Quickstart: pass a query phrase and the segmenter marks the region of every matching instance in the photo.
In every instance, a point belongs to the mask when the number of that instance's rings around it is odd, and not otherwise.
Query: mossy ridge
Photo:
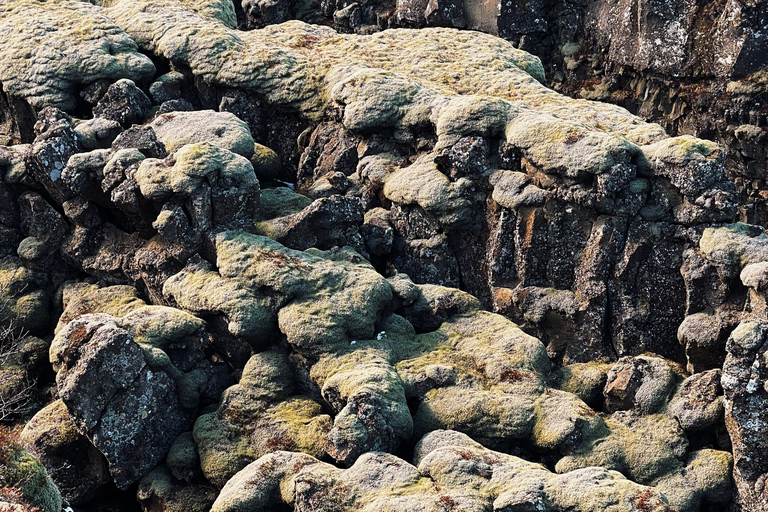
[[[347,249],[328,251],[309,250],[304,252],[288,249],[267,237],[232,231],[218,234],[216,238],[218,277],[214,271],[190,268],[168,280],[164,287],[165,294],[172,297],[180,304],[195,305],[191,309],[198,312],[215,313],[227,309],[230,333],[244,335],[254,335],[232,321],[244,317],[277,318],[279,328],[287,337],[290,344],[300,349],[306,354],[318,355],[357,338],[373,338],[375,323],[392,297],[391,286],[362,257]],[[239,290],[237,301],[219,294],[203,299],[201,293],[207,290],[213,291],[216,281]],[[181,283],[191,284],[201,274],[207,281],[191,288]],[[272,308],[265,308],[265,297],[273,297]]]
[[[102,9],[87,2],[60,0],[47,1],[27,0],[13,0],[0,4],[0,74],[0,78],[7,93],[25,99],[37,110],[49,105],[68,110],[74,110],[79,86],[103,79],[112,81],[122,78],[129,78],[138,82],[148,79],[155,73],[155,67],[149,58],[139,53],[136,43],[104,14]]]
[[[631,482],[618,473],[600,468],[587,468],[562,475],[553,474],[541,465],[482,447],[464,434],[448,431],[436,431],[423,438],[416,446],[417,467],[386,453],[369,453],[362,456],[348,469],[342,470],[304,456],[297,460],[297,454],[278,452],[261,458],[250,465],[228,482],[213,507],[215,512],[232,512],[250,507],[260,509],[281,504],[301,506],[321,502],[330,509],[376,511],[417,510],[428,512],[451,510],[484,511],[492,508],[502,510],[519,508],[560,512],[575,510],[590,512],[606,510],[613,512],[671,512],[671,508],[658,490]]]
[[[671,418],[661,415],[628,418],[624,421],[597,415],[575,395],[551,388],[549,363],[544,346],[502,316],[469,308],[471,312],[456,314],[446,320],[437,331],[416,335],[402,318],[390,314],[371,321],[366,336],[331,336],[326,332],[314,332],[311,344],[293,344],[297,338],[287,338],[299,354],[312,354],[311,380],[322,389],[325,400],[339,413],[333,430],[356,433],[353,413],[348,408],[349,402],[372,394],[380,399],[393,425],[400,425],[400,418],[411,420],[406,408],[406,396],[424,399],[413,418],[417,435],[448,427],[469,432],[491,446],[503,446],[511,439],[525,440],[542,450],[564,450],[569,454],[558,463],[558,469],[573,470],[597,464],[616,469],[643,484],[651,484],[686,472],[687,441]],[[217,237],[218,271],[187,269],[188,275],[214,276],[218,283],[239,283],[243,291],[269,289],[293,300],[307,300],[318,295],[324,300],[334,296],[339,285],[349,283],[348,268],[360,273],[372,271],[349,251],[292,251],[265,237],[236,232],[224,232]],[[265,403],[253,412],[279,425],[280,436],[291,437],[291,423],[306,428],[312,421],[311,416],[282,418],[272,406]],[[695,485],[673,499],[688,502],[709,498],[703,487]],[[240,465],[257,454],[253,448],[240,443],[230,451]],[[273,448],[296,449],[297,444],[273,441]],[[388,288],[378,310],[384,311],[393,293]],[[648,438],[660,445],[656,454],[645,449]],[[422,373],[434,381],[419,389]],[[717,464],[711,473],[726,478]],[[359,301],[369,297],[360,291],[353,294]],[[319,318],[329,310],[315,306]],[[228,462],[214,464],[226,469]],[[320,318],[319,326],[330,320]],[[223,402],[235,403],[226,397]]]
[[[56,334],[70,321],[80,315],[92,313],[103,313],[118,317],[122,317],[135,310],[147,305],[135,287],[127,285],[116,285],[103,287],[94,284],[75,282],[64,283],[62,290],[62,299],[64,311],[58,322],[55,330]]]
[[[147,2],[114,1],[106,12],[146,50],[158,53],[171,60],[183,62],[208,83],[253,90],[266,95],[270,103],[295,108],[311,119],[320,118],[329,99],[347,105],[344,122],[353,128],[366,129],[423,124],[433,118],[436,126],[458,116],[440,114],[458,95],[476,97],[471,102],[508,103],[502,109],[516,113],[522,111],[543,111],[592,131],[614,132],[637,144],[652,142],[666,136],[660,126],[646,123],[619,107],[563,97],[542,86],[543,73],[540,61],[503,40],[486,34],[438,28],[418,30],[396,29],[365,36],[337,33],[330,29],[293,21],[246,33],[238,33],[222,25],[219,20],[193,13],[183,1],[163,0],[161,9],[146,9]],[[180,37],[182,33],[194,33],[193,38]]]

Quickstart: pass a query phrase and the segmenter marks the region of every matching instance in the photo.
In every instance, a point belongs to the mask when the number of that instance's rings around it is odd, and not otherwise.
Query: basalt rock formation
[[[53,511],[63,500],[86,511],[132,495],[143,510],[254,510],[679,511],[768,510],[766,494],[768,415],[764,361],[768,345],[768,235],[761,226],[739,222],[748,206],[723,146],[688,135],[675,136],[616,105],[566,97],[544,86],[547,63],[495,35],[458,29],[477,27],[508,37],[548,30],[544,18],[517,23],[504,10],[494,30],[484,9],[437,1],[386,6],[320,4],[337,29],[288,19],[318,16],[309,5],[251,2],[25,0],[0,2],[0,122],[6,143],[0,150],[0,318],[6,326],[0,346],[1,399],[29,392],[38,413],[16,411],[9,418],[26,424],[19,437],[48,469],[44,501],[30,489],[0,495],[13,508],[29,502]],[[749,68],[749,41],[724,33],[735,59],[722,76]],[[632,65],[661,66],[642,40]],[[435,28],[382,30],[390,25]]]

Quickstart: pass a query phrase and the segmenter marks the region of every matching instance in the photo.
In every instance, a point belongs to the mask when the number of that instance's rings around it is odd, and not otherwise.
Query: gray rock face
[[[746,510],[753,510],[760,512],[768,510],[768,495],[765,484],[768,473],[768,406],[768,391],[765,386],[768,381],[768,372],[764,363],[768,348],[768,326],[763,322],[748,322],[744,321],[732,332],[727,344],[728,354],[724,366],[721,380],[725,396],[725,422],[734,445],[734,477],[739,493],[739,504]]]
[[[711,370],[688,377],[680,386],[667,406],[666,412],[675,417],[686,432],[699,432],[717,426],[723,419],[723,401],[721,384],[721,370]]]
[[[131,80],[121,79],[110,86],[103,97],[99,101],[93,110],[94,117],[115,121],[127,129],[134,124],[140,124],[144,119],[145,112],[151,105],[149,98]]]
[[[51,348],[51,359],[57,371],[57,383],[60,395],[78,428],[105,455],[110,465],[110,472],[117,486],[123,489],[137,481],[164,457],[177,435],[189,428],[197,402],[195,395],[201,392],[199,381],[195,392],[194,386],[161,348],[149,345],[145,348],[138,344],[131,332],[118,326],[116,318],[103,314],[81,316],[69,323],[58,335]],[[193,369],[180,365],[184,371]]]
[[[564,97],[545,87],[542,61],[491,35],[445,27],[479,28],[562,57],[565,69],[588,81],[607,63],[696,85],[702,72],[727,81],[750,67],[744,33],[723,37],[734,45],[713,50],[735,62],[696,61],[705,8],[682,0],[655,5],[621,3],[384,1],[350,2],[323,0],[318,9],[339,28],[276,20],[309,15],[312,6],[294,2],[208,0],[119,0],[76,6],[69,0],[2,3],[1,34],[26,4],[62,32],[66,10],[115,24],[108,36],[84,23],[81,29],[108,46],[127,36],[163,67],[162,76],[126,73],[64,85],[64,95],[78,98],[73,107],[40,109],[30,144],[0,147],[0,317],[51,335],[48,314],[64,306],[51,348],[59,395],[78,435],[62,440],[63,454],[74,445],[103,453],[120,489],[139,483],[138,499],[146,510],[206,510],[221,491],[213,510],[529,510],[565,512],[604,510],[696,512],[730,507],[733,442],[739,499],[746,509],[763,501],[762,368],[768,287],[768,236],[761,227],[736,223],[744,187],[728,180],[729,157],[719,145],[689,136],[673,137],[619,107]],[[36,75],[22,95],[0,94],[0,126],[16,142],[26,121],[12,101],[38,101]],[[107,477],[96,463],[53,475],[67,486],[80,476],[83,502]],[[747,158],[765,137],[757,119],[732,130]],[[723,7],[737,27],[756,27],[760,1],[736,13],[731,3]],[[55,446],[40,439],[67,429],[30,423],[30,439],[58,458]],[[619,79],[584,94],[594,98],[630,87]],[[20,356],[4,374],[40,374]],[[585,37],[607,52],[588,61],[579,42]],[[23,74],[40,66],[34,51],[31,59],[9,60]],[[413,465],[396,457],[423,437]],[[391,25],[421,27],[427,23],[441,28],[374,32]],[[728,94],[762,82],[752,75]],[[50,41],[78,39],[70,32],[50,35]],[[73,60],[90,67],[92,59],[74,52]],[[707,34],[731,31],[719,20]],[[765,183],[749,184],[754,201]]]

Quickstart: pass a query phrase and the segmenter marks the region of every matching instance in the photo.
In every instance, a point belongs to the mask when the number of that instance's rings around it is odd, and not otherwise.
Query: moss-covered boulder
[[[102,313],[117,317],[121,317],[146,305],[139,292],[135,287],[127,285],[118,285],[102,287],[92,284],[76,282],[64,283],[61,290],[63,311],[56,328],[54,332],[58,332],[69,322],[82,315],[92,313]]]
[[[190,427],[197,407],[206,390],[211,372],[211,363],[204,359],[203,351],[209,343],[204,322],[185,312],[161,306],[143,306],[120,318],[101,313],[80,315],[58,332],[50,348],[50,359],[57,373],[56,380],[59,394],[77,427],[108,459],[110,472],[118,487],[125,488],[137,481],[164,457],[175,438]]]
[[[251,163],[244,157],[206,141],[180,146],[171,160],[146,159],[141,162],[135,176],[141,194],[161,210],[152,226],[172,242],[179,242],[207,233],[214,227],[249,227],[253,218],[248,213],[258,208],[259,196],[259,184]],[[186,212],[178,208],[179,202],[188,208]]]
[[[0,7],[0,53],[3,57],[0,61],[0,79],[6,93],[22,98],[38,109],[48,106],[71,110],[75,108],[81,87],[103,80],[114,81],[123,77],[143,82],[154,74],[156,68],[148,57],[138,52],[137,44],[96,6],[88,2],[20,0],[3,3]]]
[[[73,505],[79,505],[88,502],[102,486],[110,481],[107,460],[78,429],[62,400],[57,400],[40,410],[26,425],[20,435],[20,439],[38,454],[49,471],[51,478],[61,492],[63,498]]]
[[[265,327],[273,325],[276,317],[278,327],[286,336],[289,343],[304,353],[317,355],[348,344],[350,340],[372,338],[375,333],[374,325],[384,307],[391,299],[391,286],[362,257],[349,250],[299,252],[289,249],[266,237],[240,232],[226,232],[218,234],[215,241],[217,271],[199,271],[192,266],[169,279],[164,286],[165,294],[183,308],[199,313],[224,315],[228,320],[229,331],[234,335],[256,341],[265,334]]]
[[[47,294],[40,284],[40,276],[22,265],[17,258],[7,257],[0,260],[0,324],[12,323],[15,329],[42,335],[48,329],[49,315],[49,299]]]
[[[219,148],[227,150],[249,159],[254,155],[254,141],[251,135],[248,125],[233,114],[228,112],[217,112],[210,110],[188,112],[180,111],[160,115],[149,124],[153,129],[159,141],[163,143],[167,151],[172,152],[188,144],[209,143]]]
[[[278,350],[270,350],[253,355],[245,366],[239,383],[224,392],[217,411],[200,416],[195,423],[193,433],[203,472],[207,479],[220,488],[236,473],[251,462],[269,453],[279,450],[301,451],[317,457],[323,457],[325,440],[332,423],[331,417],[324,413],[320,404],[305,396],[298,395],[292,371],[285,353]]]
[[[17,495],[21,504],[37,508],[45,512],[60,512],[62,508],[62,497],[58,489],[51,479],[42,462],[32,453],[24,448],[17,437],[18,433],[3,425],[0,429],[0,488],[7,489],[11,492],[11,496]],[[6,505],[0,497],[0,505]]]
[[[137,499],[144,510],[161,510],[169,512],[208,512],[215,499],[217,494],[216,490],[206,483],[189,483],[175,479],[166,466],[160,465],[142,478],[138,486]]]
[[[376,511],[419,510],[427,512],[450,510],[480,511],[495,510],[536,510],[548,512],[619,510],[634,512],[664,512],[670,510],[665,498],[658,490],[631,482],[617,472],[596,468],[589,468],[562,475],[555,475],[542,466],[508,455],[488,450],[465,435],[449,431],[437,431],[422,439],[416,447],[414,466],[390,454],[373,452],[363,455],[350,469],[342,470],[304,455],[280,452],[268,455],[252,463],[235,476],[224,488],[211,509],[217,512],[231,512],[274,507],[285,504],[297,511],[306,512],[319,508]]]

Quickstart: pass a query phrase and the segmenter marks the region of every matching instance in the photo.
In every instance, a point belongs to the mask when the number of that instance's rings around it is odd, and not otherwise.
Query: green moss
[[[6,93],[24,99],[37,110],[50,105],[66,110],[75,109],[79,84],[88,84],[103,80],[111,82],[120,78],[127,78],[140,82],[151,77],[156,70],[151,60],[137,51],[136,43],[103,14],[100,8],[88,2],[46,2],[34,0],[16,0],[0,4],[0,32],[7,35],[0,40],[0,77]]]
[[[261,179],[272,179],[280,177],[281,167],[280,157],[274,151],[267,147],[255,142],[254,146],[253,155],[250,160],[254,168],[256,175]]]
[[[311,199],[305,196],[301,195],[286,187],[277,187],[279,188],[265,189],[261,191],[261,198],[260,207],[257,213],[260,219],[274,219],[294,214],[299,212],[312,203]],[[269,234],[264,233],[267,237]]]
[[[217,235],[216,244],[218,273],[201,268],[190,268],[170,278],[164,286],[164,294],[172,296],[181,307],[200,313],[224,312],[229,320],[229,331],[236,335],[254,338],[268,334],[273,323],[267,321],[277,312],[278,326],[292,345],[303,349],[305,354],[332,351],[334,346],[343,346],[356,339],[369,339],[375,336],[375,324],[385,306],[393,298],[390,285],[372,266],[351,250],[299,252],[289,249],[266,237],[240,232],[225,232]]]
[[[293,378],[293,373],[286,354],[277,350],[268,350],[254,355],[249,359],[243,371],[239,385],[248,389],[254,399],[272,402],[278,402],[284,400],[294,393],[295,389]]]
[[[198,450],[202,472],[211,483],[220,488],[237,472],[256,459],[247,438],[243,436],[241,431],[219,418],[216,413],[202,415],[196,420],[193,430],[194,439]]]
[[[3,477],[2,484],[18,488],[21,492],[23,500],[34,507],[38,507],[44,512],[60,512],[62,505],[62,498],[57,488],[50,478],[44,466],[32,453],[20,447],[12,447],[4,452],[3,458],[0,462],[0,473]]]
[[[184,479],[188,480],[200,473],[200,462],[192,432],[185,432],[177,437],[172,444],[166,457],[166,464],[173,475],[180,479]]]
[[[579,363],[563,367],[558,370],[555,378],[557,387],[562,390],[574,394],[586,403],[593,407],[597,406],[602,399],[602,394],[607,378],[607,374],[612,365],[607,363],[591,362],[589,363]]]
[[[683,470],[671,474],[662,478],[653,485],[667,496],[670,506],[682,512],[696,512],[701,509],[702,502],[724,504],[730,502],[732,495],[732,484],[731,477],[733,465],[733,456],[727,452],[709,449],[692,452]]]
[[[332,429],[332,419],[327,414],[323,414],[322,407],[316,401],[303,397],[294,397],[280,403],[268,410],[267,414],[277,427],[285,430],[284,436],[282,440],[274,438],[268,439],[265,453],[274,449],[281,443],[292,445],[294,451],[300,451],[319,458],[325,454],[325,446],[328,432]]]
[[[585,441],[573,454],[563,458],[556,465],[557,472],[562,473],[589,466],[598,466],[619,471],[631,479],[642,484],[652,484],[660,478],[668,474],[680,471],[683,467],[683,461],[688,445],[685,435],[676,420],[661,414],[642,416],[634,416],[630,413],[617,413],[604,421],[609,430],[602,428],[597,428],[590,432]]]
[[[684,165],[692,161],[707,161],[716,160],[721,150],[720,146],[714,142],[696,138],[689,135],[669,138],[665,139],[643,148],[644,153],[649,162],[662,161],[668,164],[680,165]]]
[[[434,162],[425,159],[408,167],[396,170],[385,179],[384,194],[389,200],[399,204],[417,205],[436,218],[442,226],[449,227],[467,222],[471,215],[472,203],[462,196],[461,184],[466,180],[459,182],[451,182],[448,177],[439,170]]]
[[[241,282],[222,278],[218,272],[204,269],[191,268],[184,270],[168,279],[165,283],[163,289],[165,295],[171,296],[180,307],[198,314],[213,314],[220,313],[226,316],[230,333],[254,343],[268,339],[277,329],[275,303],[267,296]]]
[[[254,142],[247,124],[230,112],[216,112],[212,110],[201,110],[199,111],[178,111],[160,115],[150,123],[159,141],[163,143],[169,153],[178,149],[177,158],[181,157],[185,162],[182,167],[196,171],[196,176],[216,158],[226,158],[237,161],[240,167],[247,165],[252,171],[253,167],[248,160],[252,158],[255,149]],[[243,161],[226,156],[231,153],[245,157]],[[218,152],[211,148],[222,150]]]
[[[583,438],[585,433],[590,433],[604,428],[603,421],[583,402],[572,394],[556,390],[549,390],[537,399],[535,406],[536,419],[532,434],[532,439],[537,447],[553,450],[568,443],[569,439]]]
[[[136,309],[127,314],[120,319],[118,324],[127,330],[133,335],[136,342],[140,344],[165,350],[170,346],[196,334],[200,334],[206,325],[204,321],[190,314],[178,309],[162,306],[145,306]]]
[[[135,178],[144,197],[154,201],[163,201],[172,196],[190,196],[199,189],[204,182],[213,188],[230,189],[240,189],[244,195],[253,190],[258,191],[258,182],[251,163],[243,156],[206,141],[179,146],[172,166],[168,166],[166,161],[155,159],[143,159],[136,173]]]
[[[11,321],[18,329],[37,334],[42,334],[47,330],[49,315],[48,298],[44,291],[39,289],[35,280],[34,275],[15,258],[8,257],[0,259],[0,324]]]
[[[701,251],[709,260],[719,264],[732,265],[738,265],[740,269],[750,264],[768,260],[768,236],[762,228],[752,226],[742,223],[737,223],[718,227],[710,227],[705,229],[699,244]]]
[[[32,443],[37,439],[45,439],[45,449],[51,453],[62,453],[83,437],[81,436],[62,400],[56,400],[39,411],[35,415],[27,424],[20,435],[20,439],[26,443]]]
[[[160,465],[142,478],[138,488],[137,497],[145,510],[151,510],[157,508],[161,509],[165,512],[208,512],[215,499],[217,492],[210,485],[188,484],[174,480],[168,470],[164,466]]]
[[[84,283],[78,283],[68,282],[62,288],[64,311],[58,322],[55,332],[57,333],[70,321],[80,315],[92,313],[103,313],[119,318],[146,305],[135,287],[126,285],[117,285],[105,287]]]

